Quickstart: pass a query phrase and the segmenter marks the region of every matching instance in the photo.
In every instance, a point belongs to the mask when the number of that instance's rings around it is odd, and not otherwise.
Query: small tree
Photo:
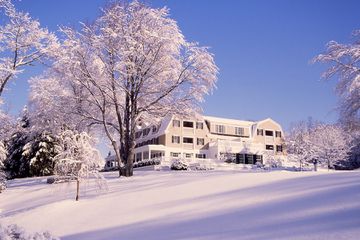
[[[104,161],[101,156],[98,150],[93,147],[94,139],[85,132],[78,133],[68,130],[63,132],[60,136],[59,143],[60,147],[59,151],[60,153],[54,158],[56,159],[55,174],[61,177],[65,177],[67,178],[76,180],[77,186],[76,197],[76,201],[80,200],[79,199],[80,182],[85,179],[89,179],[92,175],[97,181],[99,189],[106,186],[106,182],[103,176],[99,172],[103,165]]]

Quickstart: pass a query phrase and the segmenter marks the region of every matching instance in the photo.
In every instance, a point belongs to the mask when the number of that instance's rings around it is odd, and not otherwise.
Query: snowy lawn
[[[333,239],[359,239],[360,233],[360,171],[346,172],[288,172],[284,171],[264,172],[217,171],[199,172],[173,172],[135,171],[135,177],[118,179],[116,172],[106,174],[109,190],[105,192],[97,192],[93,183],[82,185],[83,191],[79,202],[74,201],[75,183],[51,185],[46,184],[46,178],[19,179],[11,181],[7,190],[0,195],[1,222],[7,224],[16,223],[30,232],[48,230],[62,239],[148,239],[160,240],[171,239]]]

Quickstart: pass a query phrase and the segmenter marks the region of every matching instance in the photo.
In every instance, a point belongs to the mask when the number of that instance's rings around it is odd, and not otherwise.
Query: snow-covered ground
[[[288,172],[284,171],[262,172],[248,172],[234,171],[178,172],[136,171],[134,177],[118,179],[116,172],[106,174],[109,188],[107,192],[96,191],[93,182],[83,186],[83,191],[79,202],[74,201],[74,191],[75,183],[51,185],[46,184],[46,178],[19,179],[11,181],[7,190],[0,195],[1,222],[6,224],[15,223],[23,227],[29,232],[48,230],[62,239],[133,239],[175,240],[184,239],[354,239],[360,239],[360,171],[344,172]]]

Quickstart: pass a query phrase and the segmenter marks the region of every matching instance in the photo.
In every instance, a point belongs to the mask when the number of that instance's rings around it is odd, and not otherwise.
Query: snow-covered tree
[[[13,5],[9,0],[0,0],[0,11],[5,18],[0,18],[0,96],[1,96],[8,82],[16,77],[20,73],[23,71],[26,66],[31,66],[37,62],[46,60],[46,56],[53,53],[58,46],[56,36],[48,31],[46,28],[41,28],[39,21],[32,19],[28,13],[17,11]]]
[[[3,141],[8,138],[11,134],[13,127],[13,119],[2,109],[3,105],[3,101],[0,96],[0,141],[3,140]]]
[[[288,156],[287,156],[289,161],[298,163],[301,172],[305,164],[312,161],[316,161],[317,156],[315,154],[315,150],[310,138],[310,131],[309,124],[304,122],[300,122],[292,125],[290,132],[286,138],[286,149]]]
[[[44,131],[38,133],[32,134],[30,141],[24,146],[23,151],[23,157],[29,159],[30,169],[30,176],[45,176],[52,175],[54,171],[55,161],[55,156],[57,155],[58,147],[58,143],[56,137],[49,132],[44,130]]]
[[[53,72],[46,72],[48,73],[33,78],[29,81],[30,85],[29,107],[31,112],[30,117],[32,123],[35,128],[48,131],[55,135],[56,135],[67,129],[68,129],[80,132],[90,130],[87,125],[89,122],[84,120],[83,116],[88,109],[88,105],[81,96],[81,86],[74,84],[70,81],[66,81],[62,76]]]
[[[359,56],[360,52],[360,30],[354,31],[354,42],[347,44],[342,44],[335,41],[331,41],[327,44],[327,48],[326,52],[315,57],[313,62],[324,62],[330,64],[328,70],[324,72],[323,77],[328,79],[337,76],[338,81],[336,89],[341,98],[340,111],[342,116],[348,123],[349,119],[353,125],[355,121],[360,127],[360,60]]]
[[[62,44],[62,49],[54,65],[54,72],[61,75],[61,79],[71,81],[70,86],[75,86],[80,91],[76,100],[83,102],[85,107],[79,113],[89,126],[100,126],[111,143],[120,167],[119,175],[132,176],[133,169],[136,127],[145,122],[150,122],[163,117],[168,114],[191,114],[201,109],[198,103],[204,101],[204,95],[209,94],[215,86],[218,71],[213,58],[206,47],[201,47],[197,44],[187,42],[174,20],[170,18],[167,8],[155,9],[135,1],[128,4],[116,2],[105,9],[100,17],[91,25],[84,24],[80,32],[70,28],[63,28],[66,39]]]
[[[340,126],[327,124],[321,124],[316,127],[312,132],[311,136],[311,140],[312,144],[316,147],[318,159],[321,164],[327,165],[328,169],[333,168],[336,163],[340,161],[343,161],[347,159],[351,149],[351,138]]]
[[[29,138],[30,125],[29,121],[27,108],[24,108],[20,119],[18,119],[17,123],[12,133],[10,138],[6,141],[7,149],[7,153],[8,151],[7,157],[5,161],[5,168],[8,173],[10,178],[23,177],[29,177],[30,168],[29,164],[29,160],[25,156],[24,151],[24,147],[27,143]]]
[[[63,132],[60,136],[59,141],[60,148],[59,149],[59,154],[54,158],[56,159],[55,174],[61,177],[66,177],[70,179],[75,179],[77,183],[76,201],[78,201],[79,197],[80,182],[93,176],[97,181],[99,187],[101,188],[106,187],[106,182],[100,171],[104,164],[104,161],[99,152],[94,146],[94,139],[85,132],[78,133],[68,130]]]

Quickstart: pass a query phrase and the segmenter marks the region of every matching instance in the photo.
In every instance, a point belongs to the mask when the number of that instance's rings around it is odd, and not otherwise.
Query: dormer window
[[[259,136],[263,136],[264,134],[264,133],[263,129],[257,129],[257,135]]]
[[[225,126],[223,125],[215,125],[215,131],[218,133],[225,133]]]
[[[158,130],[157,126],[154,125],[152,128],[152,133],[158,132],[156,131]]]
[[[135,138],[137,139],[141,137],[142,131],[139,131],[135,133]]]
[[[147,136],[149,134],[150,130],[150,128],[145,128],[145,130],[144,128],[142,132],[143,136]]]
[[[244,136],[244,128],[240,127],[235,127],[235,135]]]

